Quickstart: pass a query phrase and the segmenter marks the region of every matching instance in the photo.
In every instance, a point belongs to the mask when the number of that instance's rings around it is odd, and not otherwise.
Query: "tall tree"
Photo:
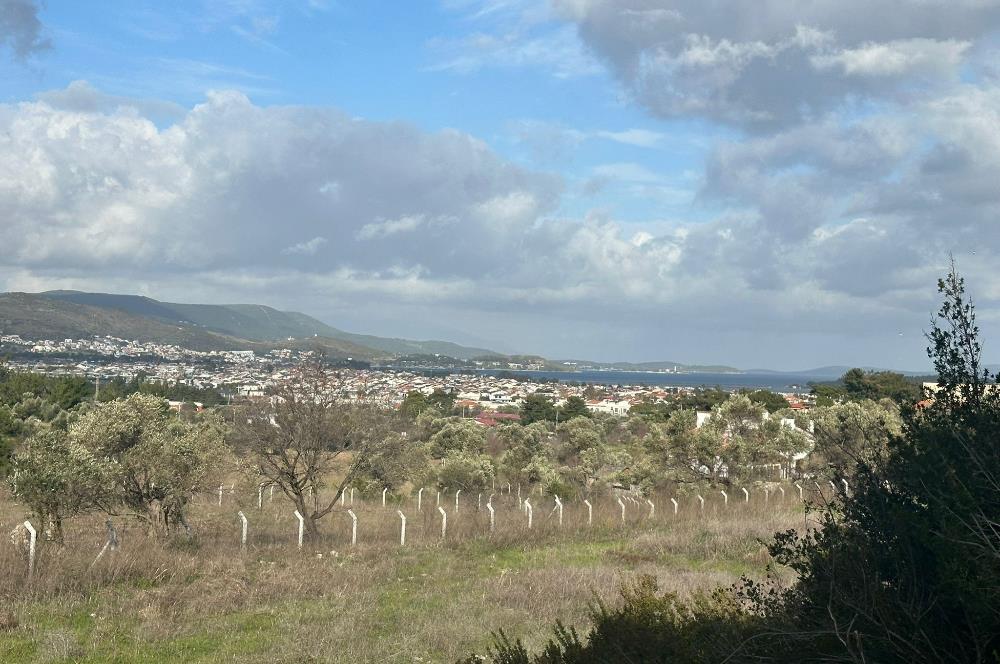
[[[401,454],[406,443],[405,439],[395,433],[399,426],[394,413],[368,405],[341,402],[328,374],[321,365],[302,365],[293,378],[274,390],[270,398],[248,404],[236,420],[233,441],[238,450],[243,453],[260,477],[278,487],[291,501],[303,517],[305,533],[312,539],[319,537],[319,521],[334,511],[345,488],[361,478],[376,476],[393,466],[390,462],[394,456]]]

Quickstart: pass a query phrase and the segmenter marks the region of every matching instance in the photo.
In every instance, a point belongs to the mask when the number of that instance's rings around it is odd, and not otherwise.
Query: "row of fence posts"
[[[27,519],[22,524],[28,534],[28,580],[34,577],[37,542],[37,531]],[[108,531],[107,541],[93,562],[91,568],[110,550],[116,550],[119,544],[117,534],[109,518],[106,523]],[[533,528],[533,507],[528,497],[521,499],[521,488],[518,484],[518,502],[520,510],[525,514],[528,530]],[[241,524],[240,544],[243,551],[247,549],[249,521],[244,512],[240,510],[237,514]],[[445,540],[447,535],[448,514],[440,504],[441,491],[437,491],[437,509],[441,517],[441,539]],[[305,517],[296,509],[293,513],[298,522],[297,545],[300,550],[304,544]],[[619,496],[617,497],[622,523],[626,523],[626,500],[640,507],[640,502],[632,496]],[[496,493],[490,493],[485,506],[489,514],[489,529],[492,534],[496,527],[496,515],[492,500]],[[351,546],[357,545],[358,516],[351,508],[346,513],[351,519]],[[555,494],[553,508],[549,515],[558,514],[558,526],[563,526],[563,501]],[[402,510],[396,509],[400,520],[400,546],[406,546],[406,516]],[[582,503],[587,507],[587,526],[593,525],[593,505],[587,498]],[[655,517],[655,503],[650,499],[645,499],[649,509],[647,518]],[[258,508],[262,508],[264,488],[268,485],[262,483],[258,488]],[[805,499],[805,491],[802,484],[795,482],[800,501]],[[417,510],[421,512],[423,487],[417,491]],[[460,489],[455,492],[455,513],[460,511]],[[701,513],[705,508],[705,497],[696,494]],[[745,486],[742,490],[745,504],[750,502],[750,492]],[[841,479],[844,495],[848,495],[850,488],[846,479]],[[672,497],[673,514],[678,514],[679,504],[677,499]],[[724,490],[719,490],[727,507],[729,502],[729,494]],[[769,504],[770,490],[764,489],[765,505]],[[340,501],[343,506],[348,489],[341,491]],[[477,510],[482,510],[482,495],[480,492],[477,502]],[[382,491],[382,505],[386,505],[387,487]],[[777,486],[783,501],[785,497],[785,487]],[[221,505],[224,486],[219,486],[219,504]],[[350,488],[350,505],[354,503],[354,488]],[[830,480],[832,489],[837,492],[837,485]],[[814,481],[817,491],[822,491],[820,484]],[[508,496],[511,492],[511,484],[507,482]],[[270,488],[272,501],[274,485]]]

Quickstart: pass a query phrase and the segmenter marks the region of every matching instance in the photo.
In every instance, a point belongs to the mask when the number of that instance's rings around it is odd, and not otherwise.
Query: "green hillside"
[[[202,351],[244,349],[249,347],[248,342],[207,330],[168,323],[164,321],[119,310],[87,305],[25,293],[2,293],[0,297],[0,333],[17,334],[26,339],[51,339],[80,338],[109,335],[138,341],[166,343]]]
[[[51,291],[39,294],[48,298],[148,317],[175,325],[194,327],[241,339],[262,342],[272,342],[320,337],[349,355],[352,351],[362,357],[383,354],[401,355],[418,354],[438,354],[463,359],[494,353],[485,349],[467,347],[445,341],[430,340],[418,341],[345,332],[300,312],[287,312],[261,305],[240,304],[216,305],[169,303],[141,296],[67,291]]]

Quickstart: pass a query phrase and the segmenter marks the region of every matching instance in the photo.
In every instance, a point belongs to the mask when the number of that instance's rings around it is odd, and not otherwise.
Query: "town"
[[[0,358],[6,350],[12,357],[7,364],[13,369],[51,375],[81,375],[98,384],[118,378],[128,381],[140,378],[146,381],[216,390],[227,400],[263,396],[287,381],[300,364],[318,359],[312,350],[275,349],[259,354],[252,350],[198,351],[167,344],[135,341],[109,336],[86,339],[26,340],[17,335],[4,335],[0,337]],[[510,371],[482,370],[452,370],[427,366],[420,368],[355,368],[335,365],[327,367],[331,388],[342,401],[354,401],[398,409],[408,394],[418,392],[428,395],[441,391],[453,396],[455,407],[484,424],[492,424],[513,414],[531,394],[545,394],[557,407],[571,397],[583,398],[589,411],[623,417],[635,406],[663,403],[697,390],[688,386],[630,384],[586,384],[574,381],[570,372],[562,382],[534,380]],[[807,393],[783,394],[792,410],[803,410],[814,404],[814,397]]]

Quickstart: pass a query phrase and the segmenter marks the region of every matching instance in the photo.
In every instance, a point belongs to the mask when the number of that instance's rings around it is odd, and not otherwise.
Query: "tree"
[[[400,408],[401,413],[405,416],[415,420],[428,406],[426,397],[421,391],[411,390],[404,398]]]
[[[78,442],[67,432],[57,429],[50,429],[33,435],[25,441],[13,462],[13,471],[9,481],[14,497],[29,506],[45,525],[53,541],[63,543],[63,519],[109,504],[114,491],[114,469],[94,455],[93,451]]]
[[[484,427],[472,420],[456,418],[450,420],[436,433],[432,435],[429,441],[432,457],[440,459],[452,452],[463,452],[479,454],[483,451],[486,441],[486,433]]]
[[[379,475],[404,443],[400,436],[393,435],[399,424],[391,412],[361,404],[340,402],[328,376],[322,366],[311,364],[299,367],[292,379],[275,389],[270,398],[249,404],[242,409],[233,434],[233,442],[260,478],[275,485],[288,497],[303,518],[305,532],[311,540],[319,537],[319,522],[334,510],[345,488],[360,479]],[[333,494],[323,492],[328,486],[333,488]]]
[[[902,433],[902,421],[899,408],[892,400],[885,399],[879,402],[868,400],[850,401],[825,408],[816,408],[812,413],[814,425],[814,449],[804,462],[804,469],[810,472],[820,473],[828,477],[852,477],[855,469],[860,464],[874,467],[886,454],[890,440]]]
[[[590,412],[587,407],[584,399],[578,396],[570,396],[559,409],[559,419],[562,421],[568,421],[576,417],[590,417]]]
[[[438,470],[437,479],[438,486],[445,486],[466,491],[481,490],[489,486],[495,475],[495,471],[492,459],[487,455],[461,450],[455,450],[449,452],[444,458]]]
[[[788,407],[788,401],[781,395],[766,389],[757,389],[759,390],[745,392],[752,402],[764,406],[768,413],[773,413],[777,411]]]
[[[778,561],[798,571],[799,581],[776,602],[765,602],[765,611],[786,623],[773,631],[787,635],[776,645],[788,651],[807,646],[814,661],[842,660],[890,662],[980,662],[994,659],[1000,650],[1000,445],[1000,393],[993,384],[995,377],[983,368],[974,308],[966,299],[964,284],[953,268],[938,284],[944,301],[928,335],[930,356],[938,373],[940,389],[932,405],[922,411],[905,410],[901,436],[889,436],[885,450],[857,460],[851,497],[836,502],[823,513],[822,528],[804,536],[790,531],[778,537],[771,549]]]
[[[535,393],[526,397],[521,407],[521,423],[527,425],[541,421],[555,421],[555,410],[550,398],[541,394]]]
[[[114,515],[121,507],[146,523],[150,532],[165,533],[179,523],[187,529],[184,509],[195,495],[211,488],[226,454],[223,425],[215,416],[207,414],[191,422],[183,421],[170,412],[163,398],[136,393],[124,399],[99,404],[71,425],[68,434],[71,440],[108,465],[115,490],[100,500],[102,509]]]

